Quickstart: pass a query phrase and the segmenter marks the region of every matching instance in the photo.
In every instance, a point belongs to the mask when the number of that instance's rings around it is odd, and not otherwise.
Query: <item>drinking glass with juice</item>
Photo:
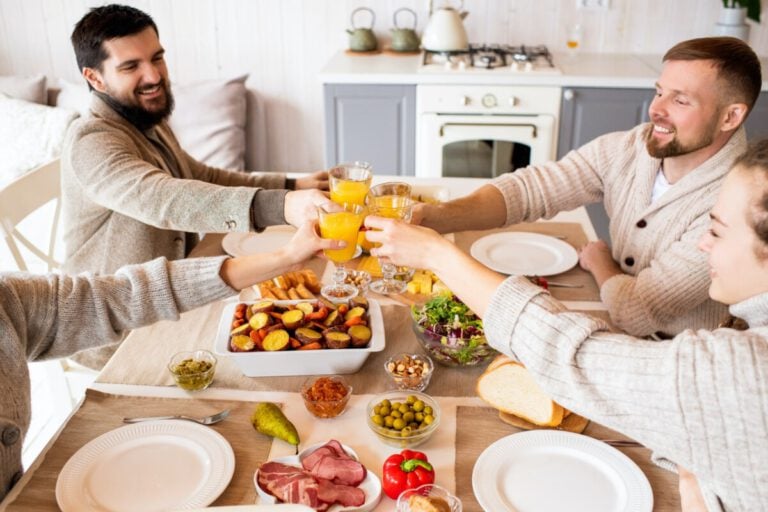
[[[346,247],[339,249],[324,249],[325,256],[335,264],[334,284],[324,286],[320,291],[323,296],[332,301],[346,301],[358,294],[358,288],[344,283],[346,276],[345,264],[353,258],[357,247],[358,234],[364,218],[363,212],[364,208],[360,205],[349,203],[339,204],[332,203],[318,207],[319,224],[321,237],[325,239],[341,240],[346,242]]]

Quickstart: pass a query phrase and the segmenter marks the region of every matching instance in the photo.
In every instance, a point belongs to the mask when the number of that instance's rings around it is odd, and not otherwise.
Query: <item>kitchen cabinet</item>
[[[415,175],[415,113],[416,85],[344,84],[324,84],[326,142],[325,163],[329,167],[341,162],[363,160],[371,163],[376,175]]]
[[[746,129],[749,140],[755,140],[764,138],[768,138],[768,92],[762,92],[759,96],[745,124]]]
[[[558,140],[558,159],[569,151],[581,146],[599,136],[610,132],[626,130],[648,120],[648,108],[654,94],[654,89],[582,88],[564,88],[562,94],[560,126]],[[587,205],[587,210],[598,237],[610,244],[610,237],[608,227],[608,217],[601,203]]]

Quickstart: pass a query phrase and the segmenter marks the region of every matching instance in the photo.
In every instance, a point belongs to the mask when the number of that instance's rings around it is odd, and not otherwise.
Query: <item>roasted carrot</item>
[[[302,345],[300,341],[298,339],[290,337],[290,344],[291,348],[296,349],[300,348]]]
[[[308,344],[300,346],[297,350],[314,350],[321,349],[323,345],[319,342],[313,342]]]
[[[348,304],[340,304],[337,309],[338,309],[338,312],[343,315],[347,313],[349,309],[349,308]]]
[[[253,332],[257,332],[258,340],[256,341],[261,341],[265,338],[268,333],[268,327],[265,327]]]
[[[236,328],[245,323],[245,321],[243,318],[239,318],[239,319],[234,320],[231,327],[232,327],[232,329]]]
[[[355,316],[344,322],[344,326],[346,327],[350,327],[356,325],[361,325],[366,324],[366,323],[363,317],[359,316]]]
[[[259,332],[259,331],[252,330],[249,334],[250,338],[255,342],[256,342],[260,341]]]
[[[321,320],[327,317],[329,311],[327,307],[323,306],[317,311],[309,314],[305,316],[305,319],[309,321],[314,320]]]
[[[277,312],[273,311],[271,311],[270,310],[269,315],[278,320],[282,320],[282,313]]]

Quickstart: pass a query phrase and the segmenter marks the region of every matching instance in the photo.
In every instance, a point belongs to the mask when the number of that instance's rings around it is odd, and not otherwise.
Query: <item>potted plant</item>
[[[758,23],[760,22],[760,18],[761,4],[760,0],[722,0],[724,9],[729,15],[721,14],[721,23],[725,16],[735,16],[743,21],[744,14],[737,14],[735,13],[731,14],[732,11],[745,12],[742,10],[746,9],[746,17],[753,20]]]
[[[760,13],[760,0],[723,0],[723,7],[718,20],[715,26],[715,33],[719,35],[738,37],[743,40],[748,40],[749,31],[749,27],[746,22],[747,17],[756,21],[759,23]]]

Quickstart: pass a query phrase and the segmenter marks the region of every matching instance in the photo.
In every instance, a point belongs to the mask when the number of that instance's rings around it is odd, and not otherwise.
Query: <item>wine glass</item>
[[[343,302],[355,297],[358,293],[357,287],[345,283],[346,275],[345,264],[353,258],[356,250],[358,234],[364,218],[364,207],[358,204],[348,203],[339,204],[335,203],[327,203],[318,207],[319,224],[321,237],[325,239],[342,240],[346,242],[346,246],[341,249],[324,249],[324,255],[335,264],[334,283],[323,287],[320,292],[324,297],[334,302]]]
[[[372,168],[370,164],[366,162],[355,161],[350,163],[343,163],[332,168],[329,172],[329,184],[331,200],[339,204],[350,203],[365,206],[365,202],[366,196],[369,190],[372,178]]]
[[[369,213],[378,216],[403,220],[407,222],[411,219],[412,211],[411,186],[405,183],[395,182],[389,182],[377,185],[371,188],[368,194],[367,201]],[[406,282],[394,278],[397,269],[395,265],[390,262],[384,262],[380,261],[383,278],[370,284],[370,289],[381,294],[394,294],[404,292],[407,286]]]

